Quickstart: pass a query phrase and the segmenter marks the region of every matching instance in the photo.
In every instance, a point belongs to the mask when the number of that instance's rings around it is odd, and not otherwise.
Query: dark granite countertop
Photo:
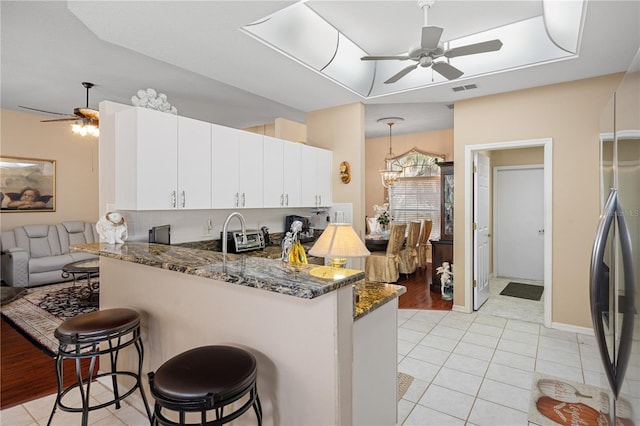
[[[354,285],[355,300],[354,309],[354,319],[360,318],[380,306],[405,293],[406,289],[402,286],[364,282],[364,272],[351,270],[344,276],[320,276],[311,274],[311,270],[318,271],[318,265],[306,264],[291,264],[265,258],[228,253],[225,262],[220,252],[169,245],[142,243],[108,244],[104,243],[73,245],[72,250],[87,252],[111,258],[189,274],[301,298],[311,299],[325,294],[347,285]]]

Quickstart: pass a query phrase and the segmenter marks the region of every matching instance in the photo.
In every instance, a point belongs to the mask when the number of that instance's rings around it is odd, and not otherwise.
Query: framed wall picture
[[[0,156],[0,212],[52,212],[56,211],[56,198],[55,194],[56,184],[56,165],[55,160],[51,160],[24,158]]]

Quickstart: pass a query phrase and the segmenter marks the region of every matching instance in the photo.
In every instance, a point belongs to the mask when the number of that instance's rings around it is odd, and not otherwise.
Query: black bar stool
[[[148,373],[151,392],[155,400],[152,424],[168,426],[186,425],[185,414],[189,412],[201,412],[201,419],[199,425],[211,426],[225,424],[237,418],[253,406],[258,420],[258,425],[262,425],[262,409],[256,388],[257,366],[255,357],[246,350],[229,346],[205,346],[192,349],[177,355],[160,366],[155,373]],[[228,405],[248,395],[248,399],[241,407],[225,416],[223,409]],[[179,423],[170,420],[161,412],[162,408],[179,412]],[[207,413],[215,409],[216,419],[207,421]]]
[[[150,422],[152,417],[141,381],[141,373],[144,351],[140,334],[140,317],[137,311],[130,309],[108,309],[80,315],[65,321],[56,329],[54,334],[59,342],[59,349],[56,357],[57,395],[48,423],[50,425],[57,408],[69,412],[82,412],[82,426],[88,425],[88,412],[115,404],[116,408],[120,409],[120,401],[132,394],[135,390],[139,388]],[[111,375],[113,386],[113,400],[92,406],[89,403],[91,385],[93,380]],[[119,351],[133,344],[138,352],[138,367],[137,372],[125,371],[118,371],[116,366]],[[75,367],[78,382],[63,389],[63,359],[75,359]],[[109,353],[111,371],[94,375],[96,357]],[[62,402],[63,397],[75,388],[79,390],[82,401],[82,407],[70,407]],[[135,385],[121,395],[118,388],[117,376],[127,376],[135,378]],[[82,376],[81,359],[91,358],[87,378],[83,380]]]

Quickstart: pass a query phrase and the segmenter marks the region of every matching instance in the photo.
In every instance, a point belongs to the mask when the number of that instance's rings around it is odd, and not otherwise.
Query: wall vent
[[[459,92],[460,91],[476,89],[478,85],[474,84],[468,84],[470,85],[466,85],[454,87],[451,89],[455,92]]]
[[[454,108],[454,104],[447,104],[446,107],[451,110],[455,109]]]

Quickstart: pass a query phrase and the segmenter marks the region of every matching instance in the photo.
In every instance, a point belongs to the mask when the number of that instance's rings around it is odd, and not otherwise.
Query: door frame
[[[535,169],[537,170],[542,169],[544,174],[544,164],[527,164],[525,165],[503,166],[498,166],[493,168],[492,179],[493,179],[492,190],[493,195],[492,206],[493,217],[492,224],[492,256],[493,260],[492,264],[492,268],[494,272],[494,277],[498,268],[497,261],[497,253],[499,245],[498,242],[499,234],[497,224],[497,220],[500,219],[496,217],[497,203],[495,195],[498,190],[498,183],[497,176],[499,171],[526,170]],[[544,262],[544,256],[543,258],[543,264]],[[544,194],[544,187],[543,192]]]
[[[553,239],[552,216],[552,174],[553,142],[552,138],[534,139],[500,142],[465,146],[464,171],[464,234],[465,304],[466,311],[473,312],[473,198],[473,159],[475,151],[486,151],[535,147],[543,146],[544,154],[544,283],[544,324],[547,328],[552,326],[552,243]]]

